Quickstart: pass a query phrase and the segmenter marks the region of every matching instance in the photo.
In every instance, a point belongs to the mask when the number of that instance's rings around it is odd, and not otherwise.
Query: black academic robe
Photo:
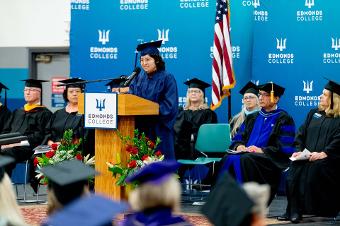
[[[5,125],[11,116],[11,112],[10,111],[5,105],[1,105],[0,108],[0,133],[2,133],[5,127]]]
[[[84,115],[77,113],[79,112],[74,112],[70,113],[66,112],[65,108],[58,110],[53,114],[46,127],[45,133],[45,137],[43,143],[43,144],[47,144],[48,140],[52,140],[54,142],[59,142],[63,137],[64,132],[69,129],[72,129],[74,138],[82,139],[82,150],[85,157],[89,153],[92,157],[94,154],[94,131],[91,131],[84,128]]]
[[[311,152],[325,152],[328,156],[323,159],[311,162],[307,160],[292,162],[288,171],[287,180],[287,192],[288,204],[287,211],[293,212],[301,214],[314,214],[322,216],[334,217],[340,210],[340,182],[339,178],[340,172],[340,118],[327,117],[324,112],[320,112],[316,109],[312,109],[309,113],[306,120],[299,130],[296,137],[295,142],[298,151],[302,151],[306,148]]]
[[[28,137],[29,146],[15,147],[7,149],[0,151],[4,154],[9,155],[15,158],[16,162],[24,161],[30,159],[33,154],[33,148],[41,144],[44,138],[44,134],[45,128],[52,114],[46,107],[37,107],[26,112],[24,109],[18,109],[13,112],[11,117],[6,126],[3,133],[7,133],[18,132]],[[8,167],[9,170],[13,165]],[[7,171],[10,173],[11,170]]]
[[[215,112],[209,109],[202,110],[194,110],[196,111],[188,110],[180,110],[176,119],[174,127],[175,135],[175,151],[176,159],[194,159],[198,156],[194,149],[194,145],[196,141],[199,127],[203,124],[212,123],[217,123],[217,116]]]
[[[72,129],[75,138],[82,138],[83,134],[84,126],[84,119],[82,114],[78,114],[78,112],[74,112],[70,113],[66,112],[65,108],[58,110],[53,114],[46,127],[45,134],[45,138],[43,143],[47,143],[49,139],[50,140],[54,141],[52,142],[57,142],[61,140],[63,137],[64,132],[69,129]]]
[[[280,182],[281,172],[289,166],[289,158],[294,151],[293,143],[295,134],[295,125],[293,119],[288,113],[281,109],[278,109],[270,112],[266,112],[262,109],[261,111],[247,116],[243,126],[240,127],[240,131],[236,135],[229,149],[235,149],[240,145],[244,145],[247,147],[254,145],[262,149],[263,153],[243,153],[235,155],[227,155],[222,161],[221,172],[228,171],[237,178],[236,179],[239,183],[253,181],[263,184],[269,184],[271,187],[271,196],[269,203],[272,201],[277,191]]]

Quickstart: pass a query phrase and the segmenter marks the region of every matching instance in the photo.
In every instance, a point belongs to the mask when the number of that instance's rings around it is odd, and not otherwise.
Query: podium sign
[[[85,127],[88,128],[113,129],[117,129],[117,93],[85,93],[85,110],[84,114],[85,118]]]

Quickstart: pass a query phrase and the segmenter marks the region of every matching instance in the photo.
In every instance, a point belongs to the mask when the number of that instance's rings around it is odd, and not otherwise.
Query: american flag
[[[214,29],[214,40],[213,53],[212,76],[212,100],[211,109],[214,110],[219,107],[223,98],[230,95],[229,90],[235,86],[235,80],[232,67],[232,51],[230,37],[229,9],[228,0],[217,0],[216,7],[216,15]]]

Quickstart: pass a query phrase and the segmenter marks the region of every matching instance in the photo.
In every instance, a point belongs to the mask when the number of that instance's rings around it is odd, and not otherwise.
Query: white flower
[[[94,156],[90,158],[89,159],[90,155],[91,154],[89,154],[85,156],[83,160],[84,163],[88,165],[94,165],[95,163],[95,156]],[[113,166],[112,163],[111,165]]]

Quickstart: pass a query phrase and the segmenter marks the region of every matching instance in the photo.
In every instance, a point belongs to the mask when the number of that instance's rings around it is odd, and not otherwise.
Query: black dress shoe
[[[292,215],[290,221],[295,224],[300,223],[300,222],[302,219],[302,218],[299,214],[295,213],[293,214]]]
[[[287,213],[286,213],[282,215],[277,217],[277,220],[282,221],[289,221],[290,219],[290,218]]]

